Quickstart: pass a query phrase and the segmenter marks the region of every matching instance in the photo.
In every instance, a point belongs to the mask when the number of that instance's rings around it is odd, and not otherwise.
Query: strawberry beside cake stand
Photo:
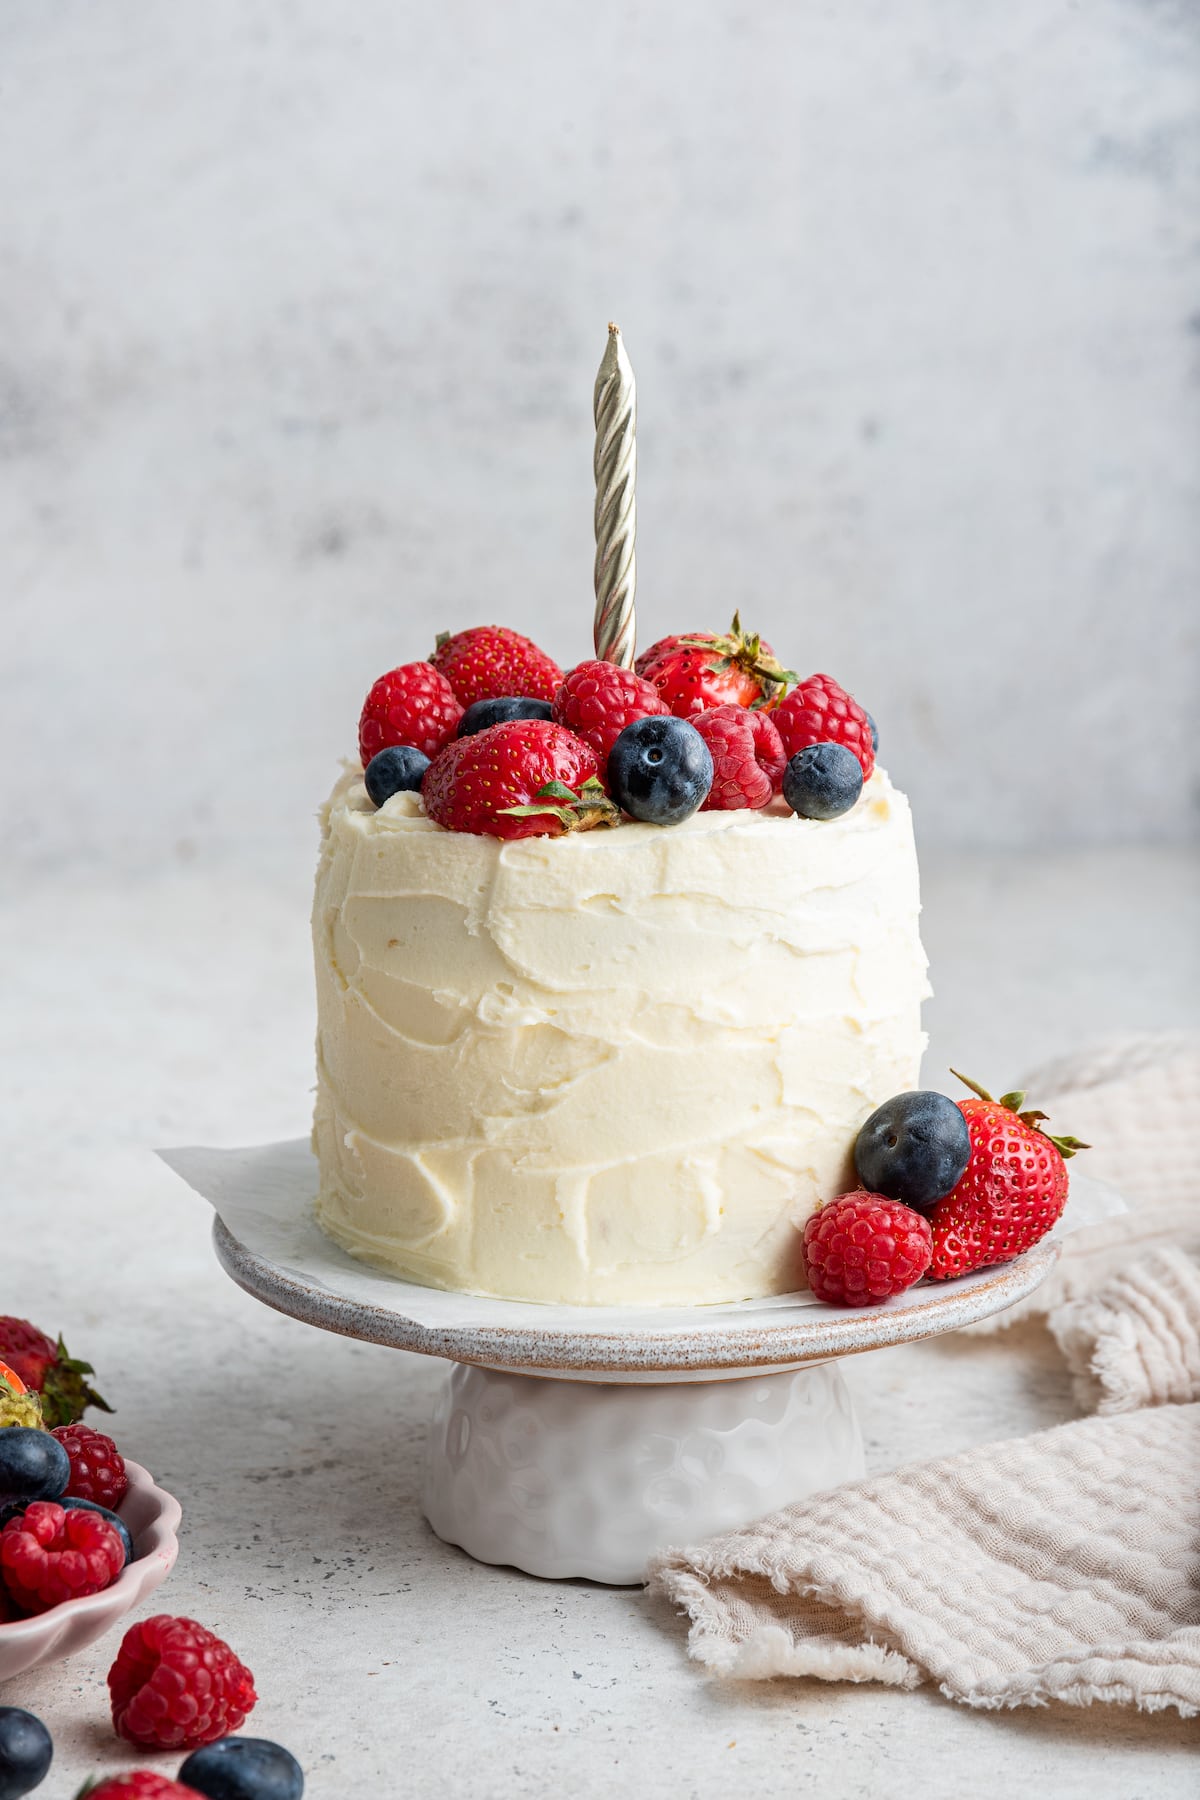
[[[439,1536],[481,1560],[552,1578],[584,1577],[614,1585],[638,1583],[655,1550],[730,1529],[864,1472],[860,1432],[838,1359],[949,1332],[999,1313],[1031,1293],[1052,1269],[1060,1247],[1048,1239],[1014,1262],[947,1282],[920,1285],[878,1307],[858,1310],[817,1304],[806,1292],[733,1305],[682,1308],[545,1306],[441,1291],[402,1281],[351,1258],[322,1234],[311,1212],[317,1168],[305,1141],[241,1151],[170,1150],[163,1158],[215,1207],[214,1244],[219,1263],[242,1289],[277,1311],[336,1334],[445,1359],[452,1364],[433,1407],[423,1491],[423,1512]]]

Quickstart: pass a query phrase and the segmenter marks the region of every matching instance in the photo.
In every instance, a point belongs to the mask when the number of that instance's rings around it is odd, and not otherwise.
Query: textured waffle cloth
[[[1087,1231],[1067,1239],[1063,1261],[1072,1268],[1049,1322],[1071,1365],[1082,1402],[1101,1416],[839,1488],[696,1548],[667,1551],[652,1564],[651,1584],[690,1614],[690,1653],[717,1673],[744,1679],[792,1675],[915,1686],[932,1679],[948,1697],[979,1707],[1106,1701],[1200,1713],[1200,1266],[1185,1248],[1199,1236],[1200,1188],[1189,1144],[1200,1115],[1200,1061],[1195,1040],[1174,1039],[1125,1047],[1129,1082],[1150,1105],[1129,1105],[1118,1060],[1107,1051],[1080,1061],[1078,1088],[1059,1065],[1054,1122],[1108,1147],[1102,1174],[1121,1183],[1135,1210],[1094,1230],[1102,1241],[1074,1247]],[[1147,1129],[1147,1117],[1162,1126],[1152,1155],[1173,1140],[1177,1159],[1147,1180],[1129,1140]],[[1157,1066],[1191,1110],[1189,1119],[1165,1118],[1151,1074]],[[1102,1090],[1088,1119],[1074,1102]]]

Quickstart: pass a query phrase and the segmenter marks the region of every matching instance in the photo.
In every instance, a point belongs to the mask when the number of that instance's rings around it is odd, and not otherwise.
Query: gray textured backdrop
[[[912,794],[925,844],[1179,838],[1192,830],[1197,779],[1195,602],[1199,569],[1200,29],[1197,6],[1148,0],[849,0],[663,0],[650,4],[234,0],[0,0],[0,517],[6,621],[0,757],[17,781],[7,863],[107,855],[132,867],[203,854],[303,863],[312,852],[311,814],[376,672],[429,649],[435,628],[500,619],[541,637],[566,661],[587,652],[590,609],[591,385],[610,315],[620,319],[640,379],[641,634],[723,623],[736,602],[794,664],[836,672],[878,715],[888,764]]]

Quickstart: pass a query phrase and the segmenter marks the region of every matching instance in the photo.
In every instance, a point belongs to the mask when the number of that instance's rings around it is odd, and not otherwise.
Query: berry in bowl
[[[43,1423],[5,1422],[38,1417],[41,1402],[9,1365],[0,1376],[0,1681],[70,1655],[91,1644],[162,1583],[177,1558],[180,1507],[139,1464],[125,1461],[110,1438],[76,1422],[48,1431]]]

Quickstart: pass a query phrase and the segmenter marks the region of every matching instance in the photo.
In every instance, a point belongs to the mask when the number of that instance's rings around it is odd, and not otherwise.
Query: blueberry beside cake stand
[[[654,1551],[730,1529],[864,1472],[861,1436],[838,1358],[941,1334],[995,1315],[1031,1293],[1053,1268],[1059,1246],[1048,1241],[1012,1263],[946,1283],[919,1286],[879,1308],[858,1311],[816,1305],[804,1294],[757,1303],[699,1308],[550,1308],[467,1295],[445,1295],[376,1273],[330,1246],[311,1219],[285,1212],[283,1198],[257,1213],[215,1217],[214,1242],[220,1264],[240,1287],[270,1307],[325,1331],[449,1360],[451,1366],[434,1406],[423,1489],[423,1509],[436,1534],[480,1560],[551,1578],[583,1577],[614,1585],[639,1583]]]

